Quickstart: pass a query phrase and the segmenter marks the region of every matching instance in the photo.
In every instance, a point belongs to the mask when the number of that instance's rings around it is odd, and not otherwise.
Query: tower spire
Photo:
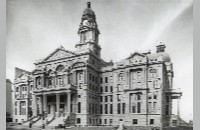
[[[91,2],[87,2],[87,8],[91,8]]]

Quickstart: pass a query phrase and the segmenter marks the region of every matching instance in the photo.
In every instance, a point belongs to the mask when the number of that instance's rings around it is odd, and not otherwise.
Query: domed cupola
[[[83,14],[83,18],[87,16],[90,16],[95,18],[95,14],[93,10],[91,8],[91,3],[89,2],[87,2],[87,7],[84,11]]]
[[[92,30],[96,33],[99,34],[98,26],[96,22],[96,17],[94,12],[91,8],[91,3],[89,2],[87,2],[87,7],[83,12],[83,13],[80,25],[78,32],[78,34],[82,34],[80,33],[87,31]]]
[[[84,9],[83,14],[81,20],[81,22],[79,26],[78,33],[80,37],[80,41],[77,45],[76,43],[76,48],[82,52],[85,50],[92,51],[96,56],[100,57],[100,52],[101,48],[98,44],[98,38],[100,33],[98,27],[96,20],[96,17],[94,12],[91,8],[91,3],[89,2],[87,2],[87,7],[88,8]]]

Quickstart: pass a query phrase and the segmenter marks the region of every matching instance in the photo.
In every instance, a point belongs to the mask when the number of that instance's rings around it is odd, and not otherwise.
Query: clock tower
[[[88,52],[92,52],[95,55],[100,58],[100,52],[101,48],[98,43],[98,38],[100,33],[98,29],[98,26],[96,22],[96,17],[94,12],[91,8],[91,3],[89,2],[87,2],[87,8],[84,10],[81,21],[78,31],[78,33],[80,37],[80,42],[77,44],[76,45],[77,51],[80,51],[82,53]]]

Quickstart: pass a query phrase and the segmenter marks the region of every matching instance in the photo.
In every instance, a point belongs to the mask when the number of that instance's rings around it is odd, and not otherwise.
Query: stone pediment
[[[28,80],[28,76],[25,74],[21,74],[23,75],[19,76],[19,79],[24,80]]]
[[[143,54],[136,52],[132,54],[125,60],[128,60],[130,64],[135,64],[147,62],[147,57]]]
[[[42,70],[40,70],[36,69],[32,71],[32,74],[41,74],[42,72]]]
[[[81,62],[77,62],[73,63],[71,67],[74,68],[83,67],[87,64],[85,62],[79,61]]]
[[[55,51],[45,58],[42,62],[51,61],[60,59],[69,57],[77,55],[75,53],[65,50],[62,46],[58,48],[55,50]]]

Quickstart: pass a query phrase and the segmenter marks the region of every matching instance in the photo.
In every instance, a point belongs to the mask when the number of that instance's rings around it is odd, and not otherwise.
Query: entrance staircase
[[[41,119],[41,116],[36,116],[38,117],[33,117],[24,123],[23,125],[28,126],[29,126],[30,123],[32,123],[32,126],[34,124]]]
[[[58,126],[60,124],[64,125],[65,124],[64,120],[65,121],[67,117],[57,117],[53,119],[48,125],[48,126],[53,127]]]

